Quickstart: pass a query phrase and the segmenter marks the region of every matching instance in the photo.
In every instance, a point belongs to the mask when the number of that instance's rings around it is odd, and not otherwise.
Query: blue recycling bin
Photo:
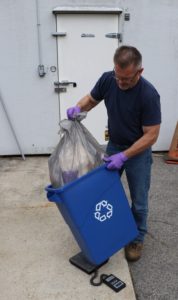
[[[127,199],[117,170],[112,171],[108,170],[104,164],[76,180],[60,188],[54,188],[50,185],[46,188],[48,200],[55,202],[60,212],[71,230],[83,253],[90,262],[97,265],[102,263],[127,244],[139,234]]]

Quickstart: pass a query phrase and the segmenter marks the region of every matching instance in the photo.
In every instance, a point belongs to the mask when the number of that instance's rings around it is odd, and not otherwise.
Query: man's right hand
[[[78,106],[73,106],[75,107],[68,108],[66,112],[67,114],[68,119],[72,120],[73,119],[81,112],[81,108]]]

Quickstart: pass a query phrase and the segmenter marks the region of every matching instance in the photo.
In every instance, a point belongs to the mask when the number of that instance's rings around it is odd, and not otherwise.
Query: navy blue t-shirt
[[[97,101],[104,100],[107,110],[108,118],[108,122],[109,136],[111,141],[117,144],[122,145],[126,145],[130,146],[143,135],[142,126],[149,126],[161,124],[160,97],[158,93],[151,83],[150,83],[145,79],[142,76],[134,87],[127,90],[121,90],[117,84],[114,76],[114,72],[110,71],[103,74],[97,82],[91,92],[91,96]]]

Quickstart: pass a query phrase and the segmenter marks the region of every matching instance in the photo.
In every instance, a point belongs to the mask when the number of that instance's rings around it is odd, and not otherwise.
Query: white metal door
[[[101,74],[106,71],[112,70],[113,66],[113,55],[118,45],[118,38],[105,37],[108,33],[119,33],[119,15],[115,14],[101,14],[97,13],[93,14],[75,14],[61,14],[57,16],[57,32],[62,33],[58,38],[58,50],[59,82],[65,81],[72,82],[65,86],[61,85],[60,87],[66,88],[66,92],[60,92],[60,99],[61,119],[66,118],[66,109],[74,105],[85,95],[90,92],[95,83]],[[88,114],[87,118],[83,122],[88,129],[102,145],[105,143],[104,136],[105,127],[107,126],[107,114],[103,102],[102,102]]]

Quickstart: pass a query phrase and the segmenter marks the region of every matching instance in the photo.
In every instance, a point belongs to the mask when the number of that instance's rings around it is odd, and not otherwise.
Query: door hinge
[[[115,38],[119,40],[121,43],[122,41],[122,34],[120,33],[109,33],[105,34],[105,37],[110,38]]]
[[[57,86],[66,86],[71,84],[73,87],[77,87],[77,83],[76,82],[72,82],[65,80],[64,80],[60,82],[54,82],[54,85]]]
[[[52,36],[57,37],[63,37],[67,35],[67,33],[65,32],[54,32],[53,31]]]

